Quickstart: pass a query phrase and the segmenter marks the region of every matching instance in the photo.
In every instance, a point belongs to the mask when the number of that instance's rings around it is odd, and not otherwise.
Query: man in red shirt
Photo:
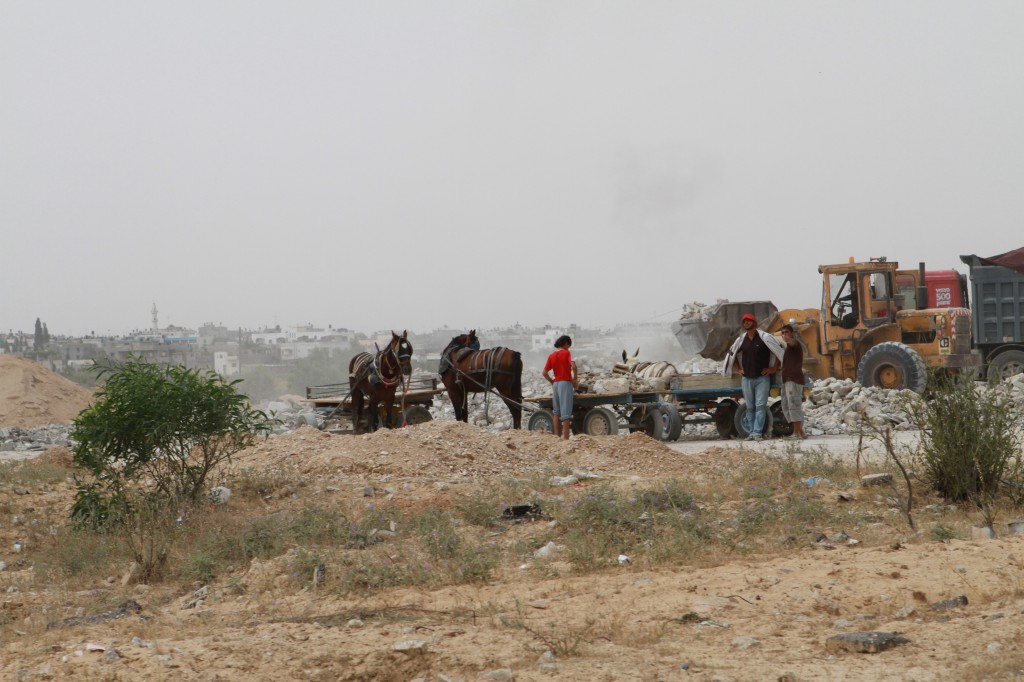
[[[579,386],[577,368],[569,350],[572,344],[571,338],[567,335],[561,335],[554,344],[556,349],[548,358],[543,371],[543,376],[552,385],[554,434],[568,440],[570,436],[572,413],[573,392]]]

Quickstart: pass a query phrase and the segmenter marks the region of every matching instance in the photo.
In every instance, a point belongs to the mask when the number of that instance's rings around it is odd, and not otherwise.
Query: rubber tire
[[[903,343],[895,342],[884,342],[873,347],[866,352],[858,364],[857,381],[864,387],[899,388],[908,388],[918,394],[923,394],[927,386],[928,375],[926,365],[918,353]]]
[[[729,399],[723,400],[718,403],[713,416],[716,428],[721,438],[727,440],[732,438],[738,436],[734,422],[735,412],[738,406],[734,400]]]
[[[1001,353],[991,362],[990,371],[1002,379],[1006,379],[1019,373],[1024,372],[1024,352],[1016,350],[1009,350]]]
[[[607,408],[601,407],[595,407],[587,412],[583,419],[583,433],[592,436],[616,435],[618,432],[618,417],[615,412]]]
[[[629,433],[642,432],[649,436],[654,437],[648,431],[648,425],[653,429],[653,424],[649,425],[644,421],[649,411],[646,405],[633,409],[629,416],[628,425],[627,425]]]
[[[682,417],[675,405],[667,403],[660,403],[656,405],[659,414],[661,427],[658,432],[658,439],[662,441],[677,441],[682,432],[683,424]]]
[[[660,440],[659,436],[663,428],[663,421],[660,412],[655,405],[650,405],[638,409],[643,409],[644,413],[640,421],[641,425],[640,431],[645,435],[655,440]]]
[[[550,410],[544,409],[538,409],[531,413],[527,422],[527,429],[530,431],[541,431],[550,433],[554,433],[554,415]]]
[[[413,405],[405,409],[403,415],[404,424],[410,426],[430,422],[433,418],[429,410],[424,405]]]
[[[738,438],[745,439],[750,433],[744,428],[742,423],[746,410],[746,406],[745,402],[740,402],[734,416],[734,423]],[[764,429],[764,434],[769,438],[773,433],[773,425],[774,421],[771,409],[766,410],[766,419]]]
[[[772,424],[771,431],[773,436],[781,438],[792,435],[793,431],[792,425],[786,420],[782,406],[782,401],[778,400],[769,406],[769,413],[772,418]]]

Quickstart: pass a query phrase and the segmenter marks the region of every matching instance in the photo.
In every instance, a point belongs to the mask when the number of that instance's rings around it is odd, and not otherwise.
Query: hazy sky
[[[0,328],[30,331],[39,316],[52,334],[119,333],[149,326],[154,301],[163,324],[195,327],[207,321],[249,328],[310,322],[362,330],[540,324],[670,321],[690,301],[772,299],[780,308],[818,306],[821,264],[885,255],[906,265],[962,269],[959,254],[995,255],[1024,245],[1024,2],[949,1],[533,1],[133,2],[0,0]]]

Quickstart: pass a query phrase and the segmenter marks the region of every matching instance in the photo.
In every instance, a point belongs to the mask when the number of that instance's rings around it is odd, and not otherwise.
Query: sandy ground
[[[9,549],[23,531],[11,519],[36,515],[57,524],[66,514],[73,488],[60,482],[30,486],[0,485],[0,558],[9,564],[1,574],[0,679],[193,680],[591,680],[949,680],[1011,679],[1024,665],[1018,649],[1024,634],[1024,538],[1006,533],[992,540],[935,542],[890,520],[859,545],[839,544],[795,550],[783,556],[771,551],[706,566],[622,564],[598,573],[577,574],[565,560],[505,566],[489,584],[427,589],[394,589],[359,599],[297,583],[288,576],[289,555],[237,568],[230,578],[208,586],[199,604],[192,585],[123,585],[117,576],[71,594],[31,572],[31,547],[15,555]],[[395,503],[442,505],[500,477],[586,469],[612,481],[699,480],[706,471],[764,456],[755,448],[716,443],[667,447],[640,435],[560,441],[547,434],[524,432],[487,433],[452,421],[362,436],[329,435],[307,427],[260,443],[236,457],[235,466],[298,471],[303,482],[291,504],[330,496],[365,505],[365,487],[375,487],[375,502],[392,489]],[[854,631],[896,632],[910,642],[878,654],[832,651],[827,638]],[[52,620],[100,613],[129,597],[142,609],[110,621],[45,629]],[[545,531],[545,520],[508,526],[508,541]],[[932,602],[965,595],[968,604],[951,610],[934,610]],[[53,462],[67,456],[52,451],[43,457]],[[867,505],[873,495],[857,493]]]
[[[634,560],[582,575],[565,559],[525,561],[501,567],[487,584],[388,590],[366,597],[350,597],[291,575],[292,553],[238,567],[211,585],[134,585],[117,574],[84,586],[34,568],[61,535],[75,491],[71,480],[29,479],[0,478],[0,670],[0,679],[167,680],[550,680],[783,680],[1000,680],[1024,678],[1024,536],[1009,533],[1004,519],[996,539],[934,541],[928,535],[928,511],[918,510],[921,531],[913,534],[897,515],[885,514],[885,492],[852,490],[855,504],[878,517],[856,544],[832,542],[777,552],[768,537],[744,557],[651,565]],[[237,456],[232,466],[269,475],[288,473],[299,483],[266,502],[268,509],[331,500],[350,505],[451,506],[454,501],[505,478],[587,472],[620,485],[641,485],[674,479],[696,485],[724,469],[739,468],[768,455],[797,455],[822,450],[861,460],[866,474],[880,467],[885,456],[878,442],[846,437],[818,437],[805,442],[680,441],[667,446],[638,435],[560,441],[547,434],[526,432],[487,433],[471,426],[445,421],[362,436],[331,435],[307,427],[262,441]],[[88,403],[88,393],[37,367],[9,361],[0,365],[0,424],[23,426],[69,420]],[[908,641],[881,653],[856,653],[831,649],[829,637],[862,630],[896,633]],[[525,542],[550,532],[546,519],[502,527],[496,542]],[[31,466],[69,466],[71,453],[60,447],[43,454]],[[948,610],[933,609],[933,603],[963,596],[967,603]],[[835,490],[823,484],[812,492],[836,505]],[[565,494],[579,493],[595,482],[583,480]],[[899,444],[913,446],[914,434],[898,434]],[[130,598],[139,608],[111,612]]]
[[[46,369],[34,362],[17,356],[0,355],[0,426],[28,428],[54,423],[71,422],[92,400],[92,391]]]

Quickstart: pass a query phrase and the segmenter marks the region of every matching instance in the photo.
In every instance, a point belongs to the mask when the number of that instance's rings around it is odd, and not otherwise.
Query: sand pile
[[[240,466],[267,470],[286,464],[296,465],[304,474],[336,476],[414,476],[438,479],[477,480],[491,477],[518,476],[548,470],[590,469],[612,475],[642,471],[649,475],[671,475],[680,471],[681,457],[663,444],[639,433],[621,437],[576,436],[570,441],[563,441],[548,433],[510,430],[494,434],[460,422],[438,420],[402,429],[385,430],[363,435],[332,435],[306,426],[288,434],[270,437],[239,453],[233,461]]]
[[[53,423],[69,423],[92,401],[92,391],[73,382],[25,358],[0,354],[0,426],[14,426],[22,428],[30,428]]]

